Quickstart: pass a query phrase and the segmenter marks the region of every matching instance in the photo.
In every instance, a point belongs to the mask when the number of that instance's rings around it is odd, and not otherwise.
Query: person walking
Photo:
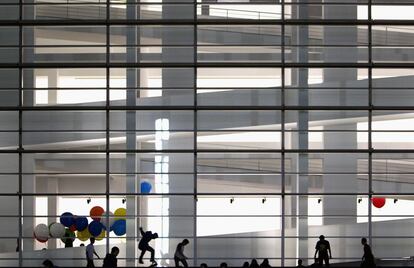
[[[112,247],[111,252],[106,255],[103,262],[103,268],[117,268],[117,257],[119,253],[119,248],[115,246],[116,247]]]
[[[184,239],[181,243],[178,244],[174,255],[175,267],[180,267],[180,262],[185,266],[183,267],[188,267],[188,264],[186,260],[187,258],[184,253],[184,247],[189,244],[189,240],[188,239]]]
[[[99,259],[100,259],[99,255],[96,252],[94,248],[95,239],[96,238],[92,237],[90,239],[90,245],[89,243],[86,247],[86,254],[87,264],[87,268],[93,268],[95,267],[94,262],[94,255]]]
[[[361,239],[361,243],[363,246],[363,250],[364,254],[362,258],[362,260],[361,267],[368,268],[372,268],[376,267],[374,256],[372,252],[371,247],[368,245],[366,237]]]

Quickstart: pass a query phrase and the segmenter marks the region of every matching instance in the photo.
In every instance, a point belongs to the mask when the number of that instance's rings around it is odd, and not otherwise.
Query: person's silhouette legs
[[[147,249],[141,249],[140,248],[141,252],[139,259],[139,263],[142,264],[143,264],[143,259],[142,261],[144,254],[145,256],[146,250]]]
[[[188,267],[188,263],[187,263],[186,259],[181,259],[177,257],[174,257],[175,267],[180,267],[180,262],[182,263],[184,267]]]
[[[184,267],[188,267],[188,263],[187,263],[186,259],[181,260],[182,264],[183,262]]]
[[[155,250],[150,246],[148,246],[146,250],[148,250],[151,254],[150,260],[151,262],[155,262],[155,258],[154,260],[155,254]]]
[[[321,267],[323,267],[323,263],[325,263],[325,267],[330,267],[329,260],[329,256],[319,256],[318,261],[318,265]]]

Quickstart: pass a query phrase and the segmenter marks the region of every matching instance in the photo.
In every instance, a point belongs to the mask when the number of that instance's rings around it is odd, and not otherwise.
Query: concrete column
[[[308,153],[298,153],[295,165],[298,173],[292,186],[295,192],[306,194],[308,191],[308,157]],[[298,110],[297,123],[297,128],[298,132],[293,136],[293,142],[297,149],[308,149],[308,141],[309,115],[307,110]],[[304,68],[299,68],[292,72],[292,83],[299,88],[297,97],[299,106],[309,106],[308,85],[308,69]],[[296,219],[296,235],[299,237],[296,242],[297,258],[306,258],[308,254],[308,221],[307,216],[298,216]],[[294,49],[293,54],[297,62],[308,62],[308,48],[303,45],[308,45],[309,35],[309,30],[307,25],[299,25],[295,31],[293,36],[295,43],[302,46]],[[299,195],[293,200],[297,215],[307,215],[308,209],[308,196],[304,195]],[[294,18],[299,19],[306,19],[310,16],[306,0],[298,0],[299,3],[304,3],[304,5],[299,5],[293,6],[292,11]],[[306,265],[306,261],[303,263]]]
[[[47,197],[48,203],[48,215],[57,215],[58,205],[58,200],[57,196],[49,196]],[[48,178],[47,181],[47,192],[50,193],[57,193],[59,192],[58,185],[58,179],[56,178]],[[48,244],[48,249],[56,249],[58,244],[57,239],[49,239]],[[52,223],[57,222],[57,218],[55,217],[49,217],[48,220],[48,226]]]
[[[345,27],[325,26],[323,36],[324,44],[329,45],[341,45],[348,44],[357,45],[357,26],[347,26]],[[342,48],[340,54],[338,47],[324,48],[324,60],[327,62],[357,62],[358,56],[358,52],[356,48]],[[338,82],[338,86],[344,86],[347,81],[353,81],[357,79],[357,70],[353,68],[342,69],[328,68],[324,70],[324,82]],[[336,19],[340,18],[357,19],[357,5],[326,5],[323,10],[325,19]],[[344,90],[341,97],[340,95],[341,100],[346,101],[346,96],[345,91]],[[353,1],[357,4],[357,0]],[[352,2],[351,0],[346,2]]]
[[[356,215],[356,201],[354,196],[324,196],[323,201],[323,215],[336,214],[352,214]],[[350,44],[357,45],[357,26],[337,27],[328,26],[324,28],[324,43],[332,45]],[[323,171],[328,172],[334,170],[340,172],[357,172],[357,160],[354,155],[346,154],[333,154],[323,158]],[[328,175],[323,175],[323,192],[337,192],[342,191],[356,192],[358,188],[356,175],[344,175],[340,176]],[[351,132],[341,133],[335,132],[324,132],[324,148],[357,148],[357,132]],[[345,87],[352,81],[357,81],[357,70],[352,68],[343,69],[328,68],[324,70],[324,82],[329,82],[338,87]],[[357,19],[357,5],[351,5],[341,6],[333,5],[328,5],[324,7],[324,19],[335,19],[345,17],[349,19]],[[358,50],[353,48],[344,49],[340,54],[338,48],[325,48],[324,59],[327,62],[357,62],[358,58]],[[340,125],[324,126],[324,130],[334,130],[343,129],[357,131],[356,124]],[[338,220],[330,218],[324,218],[324,224],[352,223],[356,223],[356,217]],[[337,96],[338,100],[335,103],[345,104],[350,97],[355,97],[345,90],[341,90]]]
[[[47,76],[48,78],[48,87],[51,88],[57,88],[58,86],[58,79],[59,75],[58,70],[52,70],[50,71],[49,71]],[[48,92],[48,104],[51,105],[57,104],[57,90],[53,89],[49,89]]]
[[[134,215],[139,214],[139,205],[138,198],[134,195],[128,195],[128,193],[135,194],[138,190],[138,180],[135,174],[138,170],[136,153],[127,153],[126,158],[126,194],[127,192],[126,203],[127,215]],[[139,223],[136,218],[127,218],[127,223],[126,266],[136,266],[135,259],[137,256],[137,246],[135,236],[136,238]],[[140,44],[140,31],[130,25],[127,29],[127,45],[128,45],[133,47],[127,47],[127,62],[138,62],[140,56],[138,48],[134,47]],[[135,106],[137,101],[137,94],[135,88],[140,87],[140,75],[139,70],[132,68],[127,70],[127,87],[132,89],[127,89],[127,106]],[[126,111],[126,148],[129,150],[137,150],[136,125],[136,111]],[[134,5],[135,0],[129,0],[126,2],[131,4],[127,6],[127,16],[128,20],[135,20],[139,19],[140,9],[140,5]]]
[[[343,214],[344,215],[356,215],[357,211],[356,198],[355,196],[323,196],[323,215]],[[323,160],[323,172],[332,172],[357,173],[357,159],[354,154],[332,154],[326,155]],[[358,183],[356,174],[336,175],[325,174],[323,177],[323,192],[358,192]],[[324,132],[324,136],[323,139],[325,148],[340,148],[344,149],[349,148],[357,148],[357,132],[345,132],[341,133],[335,132]],[[356,223],[356,217],[350,217],[341,219],[329,218],[324,218],[324,225],[333,224]],[[357,131],[357,125],[355,124],[324,126],[325,130],[348,130]]]
[[[35,196],[25,196],[23,199],[23,215],[35,215]],[[32,193],[36,192],[36,188],[35,177],[34,175],[25,175],[24,180],[22,184],[22,191],[26,193]],[[26,237],[33,237],[34,223],[34,218],[28,217],[23,217],[23,222],[22,231],[23,229],[22,235]],[[36,169],[35,168],[35,160],[33,156],[25,155],[23,163],[24,167],[23,170],[28,173],[34,173]],[[34,250],[34,239],[23,239],[23,243],[22,247],[23,251],[30,251]]]
[[[23,72],[23,88],[34,88],[35,82],[35,78],[33,69],[25,69]],[[35,38],[34,31],[32,27],[27,27],[23,33],[23,39],[25,45],[35,45]],[[35,20],[35,12],[34,5],[29,5],[35,2],[34,0],[28,0],[26,5],[24,9],[24,15],[25,19],[30,20]],[[34,90],[23,91],[23,106],[32,106],[34,103]],[[35,58],[35,53],[34,48],[25,48],[24,52],[23,57],[24,62],[33,63]]]
[[[162,87],[167,88],[194,87],[194,70],[187,68],[169,68],[162,70]],[[163,19],[181,18],[187,18],[193,14],[193,8],[192,1],[189,0],[187,6],[167,5],[163,7],[162,16]],[[183,201],[183,198],[176,196],[172,196],[167,198],[166,202],[169,206],[169,215],[189,214],[189,211],[194,211],[194,203]],[[192,61],[193,57],[188,51],[188,49],[183,48],[182,52],[180,48],[173,48],[163,47],[162,52],[162,56],[163,62],[173,62]],[[169,219],[168,236],[175,236],[190,227],[183,224],[176,220]],[[179,189],[188,188],[188,185],[180,185],[181,180],[169,180],[169,192],[175,192]],[[178,37],[169,33],[164,31],[162,37],[162,44],[167,44],[176,43]],[[183,161],[179,156],[169,157],[169,166],[189,165],[190,163]],[[172,90],[163,91],[163,103],[171,103],[170,97],[175,96],[176,92]],[[173,256],[176,245],[170,241],[169,244],[169,252],[163,252],[163,254],[168,254],[168,256]],[[191,256],[193,255],[192,251],[193,245],[190,245],[186,250],[187,256]],[[175,0],[163,0],[163,4],[168,4],[168,2],[175,2]],[[189,262],[190,267],[194,265],[191,260]]]

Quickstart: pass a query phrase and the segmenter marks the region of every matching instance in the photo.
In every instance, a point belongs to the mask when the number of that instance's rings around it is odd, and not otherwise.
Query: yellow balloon
[[[106,236],[106,232],[107,231],[103,230],[100,235],[96,237],[96,240],[99,241],[103,240]]]
[[[89,231],[87,227],[85,230],[81,231],[77,231],[77,238],[82,241],[87,241],[91,236],[90,232]]]
[[[116,209],[114,213],[115,219],[115,221],[121,219],[126,219],[126,209],[124,208],[119,208],[117,209]]]

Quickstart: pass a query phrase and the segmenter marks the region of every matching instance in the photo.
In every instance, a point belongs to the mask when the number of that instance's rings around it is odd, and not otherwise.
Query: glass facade
[[[362,255],[360,237],[367,237],[375,256],[385,263],[390,259],[402,262],[413,252],[414,164],[414,87],[414,19],[414,1],[354,0],[75,0],[0,0],[0,266],[39,266],[46,257],[60,266],[85,266],[83,239],[79,229],[72,248],[66,248],[59,236],[54,237],[52,228],[42,238],[35,227],[61,222],[64,211],[91,221],[90,209],[98,205],[106,211],[100,220],[105,226],[119,220],[125,222],[126,232],[101,232],[95,248],[102,258],[114,245],[120,247],[119,266],[138,266],[140,227],[158,233],[159,238],[151,242],[159,266],[173,266],[176,245],[184,239],[191,241],[185,250],[190,266],[228,264],[236,267],[253,258],[268,258],[273,266],[294,266],[299,258],[311,265],[317,239],[322,233],[332,245],[333,262],[358,266]],[[383,207],[374,206],[375,200],[386,200]],[[147,252],[144,266],[150,264]]]

